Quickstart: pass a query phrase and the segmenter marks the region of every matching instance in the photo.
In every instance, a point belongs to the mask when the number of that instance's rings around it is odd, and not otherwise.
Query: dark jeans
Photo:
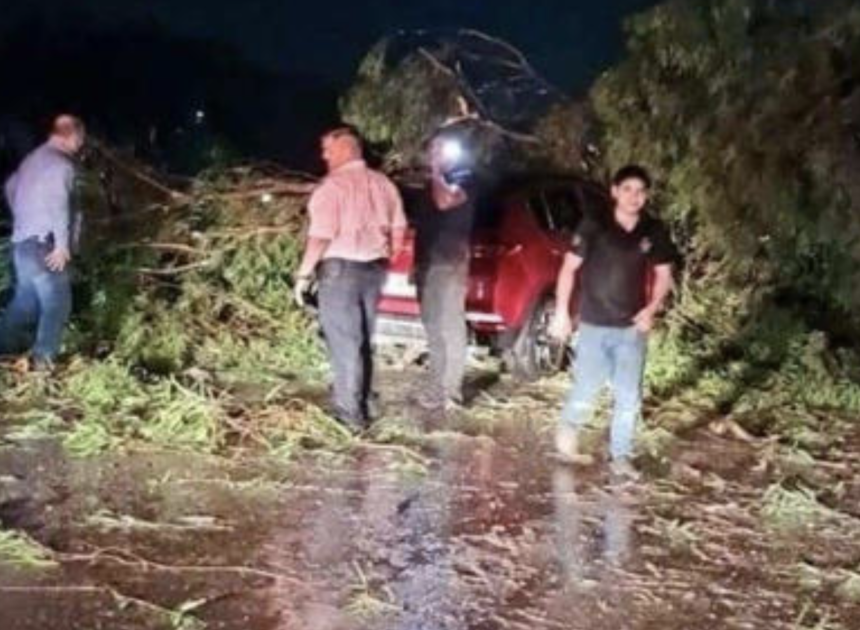
[[[468,345],[465,304],[468,278],[468,261],[447,265],[429,265],[424,269],[420,269],[416,277],[421,311],[421,317],[427,335],[431,377],[430,395],[442,402],[449,398],[458,402],[462,400],[462,387],[466,364]]]
[[[0,354],[11,354],[24,352],[32,347],[33,358],[38,361],[53,361],[60,349],[63,330],[69,318],[72,303],[69,271],[53,272],[46,267],[45,258],[52,249],[51,244],[33,238],[13,245],[13,262],[16,280],[14,295],[0,321]]]
[[[334,413],[341,419],[356,424],[363,424],[368,418],[367,402],[371,391],[373,366],[372,341],[378,303],[386,269],[385,261],[359,262],[338,259],[329,259],[322,262],[319,269],[319,309],[320,319],[327,346],[329,358],[334,373],[333,398]]]

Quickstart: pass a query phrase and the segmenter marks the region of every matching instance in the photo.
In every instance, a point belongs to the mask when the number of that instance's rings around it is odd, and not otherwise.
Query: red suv
[[[478,200],[476,223],[472,238],[467,307],[467,320],[474,343],[488,346],[504,356],[512,372],[522,378],[529,379],[558,370],[564,363],[567,348],[552,341],[546,332],[554,307],[554,291],[558,271],[575,227],[584,214],[599,212],[607,205],[607,195],[603,188],[588,181],[571,177],[540,177],[511,182]],[[391,261],[379,306],[377,338],[383,342],[405,342],[424,339],[413,271],[414,237],[410,233],[405,250]]]

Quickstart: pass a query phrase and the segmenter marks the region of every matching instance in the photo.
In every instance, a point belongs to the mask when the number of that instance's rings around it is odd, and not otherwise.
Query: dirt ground
[[[470,406],[443,419],[419,413],[408,404],[408,393],[422,383],[418,369],[389,365],[382,374],[382,419],[368,440],[357,440],[341,452],[309,452],[287,462],[249,453],[226,458],[180,453],[141,451],[72,460],[52,441],[5,441],[0,454],[0,516],[4,529],[24,532],[43,554],[44,566],[0,561],[0,627],[4,630],[192,629],[253,630],[403,630],[585,629],[688,630],[692,628],[853,630],[860,626],[860,432],[846,433],[828,458],[794,462],[774,440],[746,441],[705,429],[657,443],[651,434],[642,482],[631,484],[612,478],[603,462],[582,470],[559,464],[551,457],[551,431],[566,385],[563,377],[527,385],[516,384],[489,368],[472,374]],[[603,430],[593,430],[589,440],[598,455],[606,449]],[[824,488],[811,497],[803,488]]]

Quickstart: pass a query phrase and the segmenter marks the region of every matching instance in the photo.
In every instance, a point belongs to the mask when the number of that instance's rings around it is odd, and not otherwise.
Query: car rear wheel
[[[567,343],[560,343],[549,336],[549,328],[556,304],[552,297],[546,297],[536,305],[526,323],[518,333],[513,344],[506,354],[506,364],[511,373],[520,380],[531,381],[556,373],[569,365],[572,355],[571,345]]]

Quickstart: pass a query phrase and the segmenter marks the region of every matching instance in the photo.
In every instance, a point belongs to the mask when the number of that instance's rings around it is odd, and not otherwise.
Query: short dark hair
[[[76,116],[69,114],[61,114],[56,116],[52,123],[51,134],[64,138],[68,138],[74,135],[83,135],[85,132],[85,126],[81,119]]]
[[[354,126],[345,124],[331,128],[322,136],[325,138],[331,138],[336,139],[344,137],[349,137],[355,140],[359,146],[363,146],[363,140],[360,134]]]
[[[641,181],[646,189],[650,189],[652,185],[652,180],[650,175],[644,167],[634,164],[629,164],[617,170],[611,181],[613,186],[618,186],[627,180],[634,179]]]

